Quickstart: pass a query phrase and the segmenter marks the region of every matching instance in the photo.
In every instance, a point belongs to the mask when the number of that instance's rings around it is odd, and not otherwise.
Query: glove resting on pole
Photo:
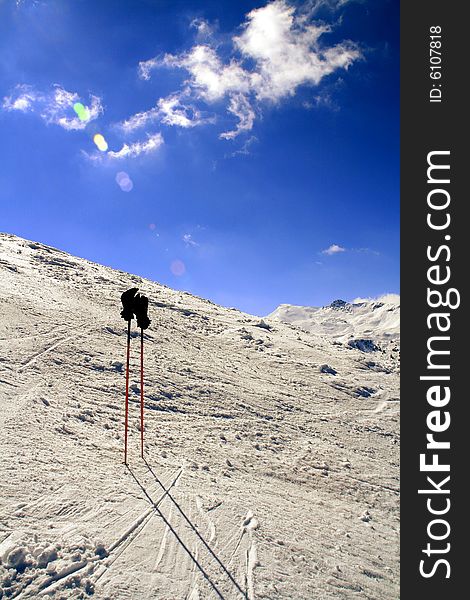
[[[138,290],[138,288],[131,288],[123,293],[121,296],[121,301],[124,309],[120,313],[122,318],[126,321],[131,321],[133,317],[134,313],[134,301],[136,293]]]
[[[134,299],[133,306],[134,313],[137,320],[137,324],[139,328],[143,329],[147,329],[151,322],[148,316],[148,306],[149,302],[147,297],[140,294],[137,294]]]

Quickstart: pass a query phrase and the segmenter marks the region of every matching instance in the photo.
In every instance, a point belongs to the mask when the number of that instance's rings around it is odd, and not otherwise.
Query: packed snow
[[[399,363],[395,352],[381,347],[382,340],[398,343],[398,310],[366,306],[378,321],[365,318],[366,308],[353,304],[301,312],[292,307],[262,319],[65,253],[39,243],[0,234],[0,428],[0,598],[67,598],[187,600],[217,599],[302,600],[341,598],[395,600],[399,595]],[[134,325],[131,352],[130,455],[128,467],[123,462],[126,324],[120,317],[120,293],[133,286],[150,298],[151,327],[145,332],[145,461],[139,457],[139,335]],[[379,349],[371,352],[347,343],[352,339],[372,339]],[[334,320],[340,318],[344,326],[342,333]],[[304,327],[310,316],[316,326]]]

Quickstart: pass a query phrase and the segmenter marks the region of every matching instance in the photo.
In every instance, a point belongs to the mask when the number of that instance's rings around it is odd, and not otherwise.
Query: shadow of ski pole
[[[240,586],[222,562],[202,536],[196,527],[189,518],[178,503],[162,483],[145,458],[144,457],[144,462],[157,483],[159,484],[161,488],[167,492],[166,496],[170,499],[187,523],[195,533],[200,540],[211,555],[216,561],[227,576],[239,592],[244,598],[248,598],[247,593],[243,591]]]
[[[197,559],[186,545],[158,507],[157,503],[153,500],[132,470],[129,465],[125,465],[134,479],[154,508],[156,513],[160,516],[168,528],[176,538],[179,543],[194,563],[208,583],[210,584],[220,599],[224,600],[224,597],[216,585],[211,579]],[[169,492],[164,488],[168,495],[169,497]]]

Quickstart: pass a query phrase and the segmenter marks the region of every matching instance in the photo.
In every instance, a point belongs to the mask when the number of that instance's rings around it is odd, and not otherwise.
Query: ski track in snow
[[[27,598],[119,600],[212,600],[218,598],[255,600],[368,599],[395,600],[398,594],[399,404],[397,338],[378,352],[363,352],[336,339],[267,318],[261,319],[69,255],[40,244],[0,234],[0,305],[5,317],[0,326],[0,597]],[[119,316],[119,293],[134,286],[150,297],[151,328],[146,332],[145,433],[145,462],[139,458],[138,385],[139,356],[136,338],[132,337],[129,468],[123,465],[123,403],[126,330]],[[367,331],[367,305],[362,306],[355,322]],[[339,333],[334,320],[340,311],[328,308],[328,328]],[[373,315],[376,321],[387,307],[378,306]],[[387,317],[395,327],[396,312]]]
[[[71,340],[78,335],[82,336],[86,334],[83,333],[83,324],[81,326],[74,328],[74,335],[69,335],[58,340],[44,349],[36,353],[28,359],[17,369],[17,373],[21,373],[23,371],[32,364],[34,363],[41,357],[56,349],[58,346],[63,344]]]
[[[254,583],[254,569],[257,564],[257,552],[253,532],[258,526],[258,521],[254,518],[253,514],[250,510],[246,516],[243,526],[244,528],[243,532],[247,534],[248,538],[248,546],[246,550],[246,585],[248,592],[248,600],[255,600]]]

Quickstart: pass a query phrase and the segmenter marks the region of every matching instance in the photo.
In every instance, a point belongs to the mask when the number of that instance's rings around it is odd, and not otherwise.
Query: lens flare
[[[122,191],[127,192],[131,191],[133,188],[133,183],[131,179],[127,179],[122,181],[120,186]]]
[[[73,105],[73,108],[78,117],[81,121],[88,121],[90,116],[88,110],[82,103],[78,102]]]
[[[102,134],[95,134],[93,138],[93,140],[98,149],[103,152],[107,151],[108,147],[108,145],[105,139]]]
[[[186,268],[184,264],[181,260],[175,260],[171,262],[170,268],[171,272],[176,276],[182,276],[186,272]]]
[[[151,223],[150,225],[149,223],[149,229],[153,231],[156,229],[156,225],[155,223]]]
[[[133,183],[130,177],[126,172],[122,171],[123,172],[118,172],[115,178],[116,181],[122,191],[127,192],[131,191],[133,188]]]
[[[129,179],[129,175],[126,172],[122,171],[117,173],[115,179],[118,184],[119,185],[120,185],[122,180],[127,179]]]

